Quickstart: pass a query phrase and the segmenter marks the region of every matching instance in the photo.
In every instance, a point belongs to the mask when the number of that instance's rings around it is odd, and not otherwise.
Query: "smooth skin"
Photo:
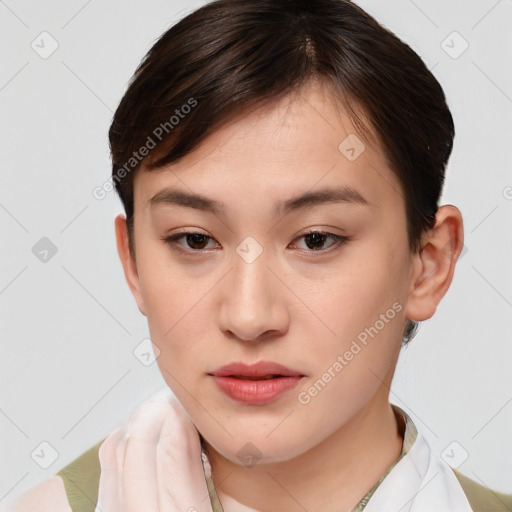
[[[407,318],[420,322],[431,318],[453,279],[456,262],[463,246],[463,224],[460,210],[448,204],[438,209],[435,226],[422,239],[420,252],[409,252],[404,197],[397,179],[389,168],[380,145],[363,140],[367,148],[352,162],[337,148],[347,136],[358,132],[328,86],[314,80],[299,94],[246,110],[211,134],[198,148],[178,162],[158,171],[138,170],[134,180],[136,260],[130,252],[125,216],[115,218],[117,245],[125,276],[140,311],[147,317],[151,339],[160,352],[157,362],[162,375],[210,447],[213,478],[217,488],[249,507],[263,512],[350,511],[399,456],[402,440],[388,397]],[[240,405],[219,391],[209,373],[223,365],[239,360],[249,364],[264,360],[276,361],[304,374],[298,386],[269,405]],[[358,335],[375,324],[383,314],[388,316],[384,327],[306,404],[299,402],[298,393],[307,392],[351,345]],[[303,193],[344,186],[357,190],[367,203],[347,201],[318,204],[289,212],[279,211],[278,205]],[[149,204],[150,199],[166,188],[204,196],[225,205],[216,213],[168,203]],[[251,264],[241,257],[236,247],[251,236],[263,251]],[[141,484],[139,499],[161,492],[179,492],[169,480],[160,491]],[[258,457],[255,465],[245,465],[238,454],[249,446]],[[182,236],[171,243],[164,239],[180,233],[200,233],[207,238]],[[304,235],[313,231],[329,233],[319,240]],[[330,234],[347,237],[346,242],[336,242]],[[393,303],[400,306],[390,320]],[[225,512],[236,512],[234,506],[225,508]]]
[[[401,344],[406,318],[421,321],[431,318],[451,282],[463,242],[463,223],[459,209],[449,205],[438,208],[435,227],[425,235],[420,252],[411,255],[408,246],[405,205],[399,182],[387,166],[381,147],[371,144],[352,162],[337,147],[348,135],[358,133],[329,88],[316,81],[296,96],[248,110],[213,133],[190,155],[160,171],[139,172],[134,178],[136,263],[129,253],[126,223],[122,215],[115,220],[118,248],[126,279],[141,312],[147,316],[152,341],[161,352],[157,361],[163,376],[211,448],[213,477],[219,489],[246,505],[261,511],[350,510],[398,457],[402,441],[387,397]],[[273,360],[305,374],[298,388],[266,406],[237,404],[218,390],[208,372],[233,361],[252,362]],[[297,401],[298,392],[309,389],[361,333],[397,302],[404,307],[307,406]],[[347,202],[322,204],[276,215],[273,206],[306,192],[343,185],[356,189],[369,204]],[[202,195],[224,204],[218,214],[173,204],[150,205],[148,201],[165,187]],[[250,235],[264,251],[250,264],[235,250]],[[350,238],[341,245],[327,235],[319,251],[303,233],[316,229]],[[237,456],[249,442],[257,448],[258,464],[248,467]],[[182,238],[169,244],[164,238],[183,232],[199,233],[211,238]]]

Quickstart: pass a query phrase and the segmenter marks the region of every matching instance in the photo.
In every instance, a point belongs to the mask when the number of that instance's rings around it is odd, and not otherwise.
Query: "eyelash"
[[[182,254],[188,254],[190,255],[198,253],[203,253],[209,250],[200,249],[196,250],[190,249],[186,250],[178,244],[179,240],[189,235],[200,235],[209,241],[214,238],[199,232],[182,232],[171,236],[163,237],[162,240],[174,250]],[[331,250],[336,250],[330,248],[334,247],[338,248],[347,242],[351,240],[351,237],[344,236],[322,231],[314,231],[316,230],[301,234],[298,239],[317,234],[323,236],[331,237],[334,241],[334,243],[326,249],[320,249],[304,250],[308,253],[324,253]]]

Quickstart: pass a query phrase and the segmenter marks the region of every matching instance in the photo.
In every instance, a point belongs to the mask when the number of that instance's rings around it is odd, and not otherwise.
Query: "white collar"
[[[392,469],[376,490],[363,511],[366,512],[473,512],[461,486],[449,465],[436,455],[431,449],[424,437],[418,431],[415,441],[409,450]],[[409,416],[401,408],[407,422],[413,423]]]
[[[450,466],[434,454],[424,437],[417,430],[412,420],[399,406],[393,405],[394,409],[402,413],[406,422],[406,429],[404,443],[409,441],[413,444],[407,447],[407,451],[392,468],[375,490],[364,508],[364,512],[473,512],[464,492]],[[261,512],[240,503],[230,496],[215,488],[211,476],[211,467],[206,454],[203,450],[203,465],[214,512],[223,512],[220,501],[238,512]]]

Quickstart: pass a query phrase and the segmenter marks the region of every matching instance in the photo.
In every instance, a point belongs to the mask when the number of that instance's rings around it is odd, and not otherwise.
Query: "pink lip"
[[[288,391],[294,388],[304,375],[277,363],[262,361],[253,365],[249,365],[239,362],[226,365],[210,373],[220,390],[234,400],[245,404],[260,405],[272,402]],[[249,377],[252,379],[245,379],[241,377]]]

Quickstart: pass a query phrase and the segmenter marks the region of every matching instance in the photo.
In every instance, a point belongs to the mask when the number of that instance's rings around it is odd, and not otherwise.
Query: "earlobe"
[[[140,312],[145,316],[146,316],[145,306],[140,287],[140,282],[136,263],[130,251],[129,242],[128,228],[125,215],[119,214],[115,219],[115,227],[117,251],[122,264],[126,281],[136,301]]]
[[[414,256],[414,269],[411,275],[410,289],[405,314],[408,319],[415,321],[421,321],[431,318],[434,314],[440,301],[446,293],[453,279],[456,264],[463,247],[463,222],[461,213],[457,208],[451,205],[444,205],[437,210],[435,226],[423,237],[420,251]]]

